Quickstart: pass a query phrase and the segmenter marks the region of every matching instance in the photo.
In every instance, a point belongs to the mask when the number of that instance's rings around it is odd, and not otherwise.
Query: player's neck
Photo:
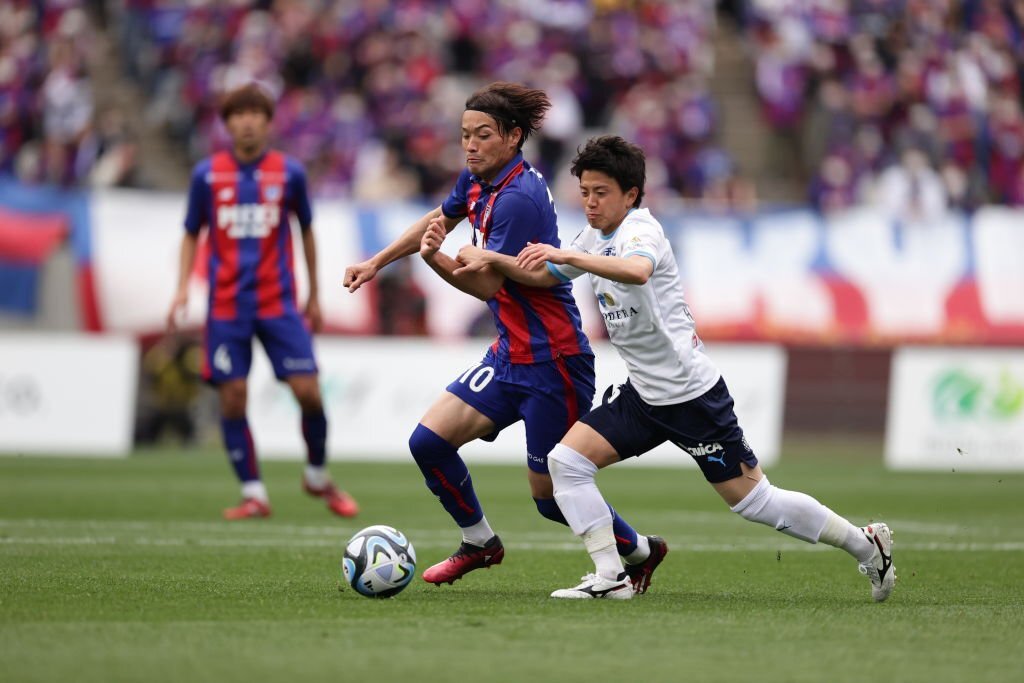
[[[250,148],[243,148],[236,146],[233,149],[233,154],[237,162],[244,164],[249,164],[256,161],[262,157],[266,151],[266,146],[261,146]]]

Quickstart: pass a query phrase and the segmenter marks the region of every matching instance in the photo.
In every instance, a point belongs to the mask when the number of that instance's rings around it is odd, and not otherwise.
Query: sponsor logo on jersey
[[[616,246],[611,246],[607,247],[600,252],[600,255],[607,256],[614,256],[616,253]]]
[[[610,293],[599,293],[597,297],[601,306],[609,308],[613,307],[617,305],[617,303],[614,299]]]
[[[218,206],[217,215],[217,224],[220,229],[225,230],[230,238],[237,239],[266,237],[280,222],[280,206],[275,203],[266,203],[260,204],[252,203],[250,204],[226,204]]]

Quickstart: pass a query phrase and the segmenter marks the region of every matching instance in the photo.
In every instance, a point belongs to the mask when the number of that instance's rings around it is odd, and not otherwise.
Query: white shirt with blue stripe
[[[643,400],[651,405],[670,405],[697,398],[715,385],[721,375],[718,368],[704,352],[703,344],[695,333],[695,324],[685,300],[675,257],[661,225],[646,209],[633,209],[610,236],[589,225],[578,235],[569,248],[583,253],[626,258],[639,255],[650,259],[655,269],[645,285],[629,285],[591,274],[590,280],[612,343],[625,363],[631,382]],[[561,280],[568,281],[587,272],[571,266],[547,263],[551,273]]]

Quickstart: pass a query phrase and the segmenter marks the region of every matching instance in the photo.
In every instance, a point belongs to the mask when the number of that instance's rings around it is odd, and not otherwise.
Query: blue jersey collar
[[[523,161],[523,154],[519,151],[508,163],[495,178],[493,182],[490,183],[475,175],[471,175],[471,180],[487,189],[487,188],[499,186],[519,163]]]

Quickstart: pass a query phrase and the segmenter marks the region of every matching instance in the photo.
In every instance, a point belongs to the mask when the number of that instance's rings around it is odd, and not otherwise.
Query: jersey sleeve
[[[289,159],[288,168],[288,181],[291,186],[291,209],[295,214],[300,226],[303,231],[307,230],[311,227],[313,216],[308,191],[306,174],[302,165]]]
[[[190,182],[184,226],[187,232],[193,235],[198,234],[202,227],[209,224],[210,188],[206,178],[209,169],[207,164],[199,164],[193,170]]]
[[[471,181],[471,175],[467,169],[463,169],[458,178],[449,196],[444,201],[441,206],[443,214],[448,218],[459,219],[466,217],[467,213],[467,197]]]
[[[621,258],[628,258],[634,256],[643,256],[649,259],[655,268],[658,264],[659,244],[664,237],[656,227],[643,222],[638,221],[622,226],[625,233],[622,237]]]
[[[555,264],[548,262],[547,265],[548,271],[555,277],[561,281],[568,282],[588,272],[582,269],[566,264]],[[583,246],[581,242],[584,232],[582,230],[574,240],[569,247],[570,250],[580,253],[589,253]]]
[[[543,220],[540,210],[532,199],[519,192],[500,193],[495,201],[487,239],[486,249],[515,257],[530,241],[538,241],[539,237],[538,233]],[[554,237],[554,246],[558,246],[558,239]]]

